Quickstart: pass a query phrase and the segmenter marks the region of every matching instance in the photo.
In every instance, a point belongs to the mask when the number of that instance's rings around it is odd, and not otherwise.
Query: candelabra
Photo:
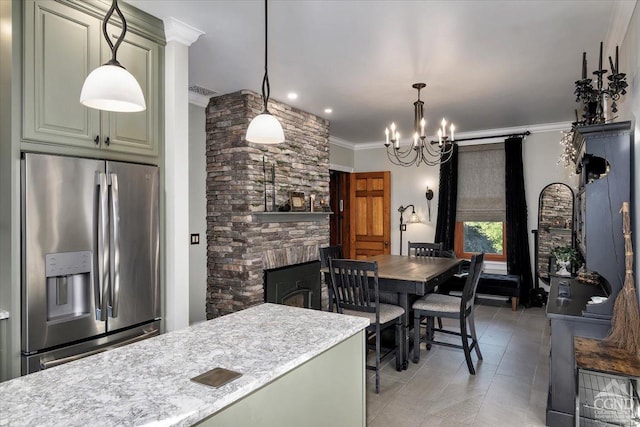
[[[593,73],[596,77],[596,88],[593,87],[593,79],[587,77],[587,67],[586,52],[583,52],[582,69],[582,78],[575,82],[575,88],[576,102],[583,102],[584,106],[583,120],[577,121],[578,126],[585,125],[605,123],[604,110],[604,97],[606,96],[612,101],[611,106],[611,112],[617,113],[617,103],[621,95],[625,95],[627,86],[626,77],[626,73],[619,73],[618,54],[618,46],[616,46],[615,61],[609,55],[609,61],[611,69],[611,73],[607,77],[608,83],[607,88],[603,88],[603,75],[609,71],[602,68],[603,54],[603,42],[600,43],[599,66]]]
[[[392,123],[390,127],[385,129],[385,146],[387,149],[387,156],[392,163],[401,166],[409,166],[414,165],[418,166],[422,163],[432,166],[447,162],[451,157],[453,152],[454,136],[454,132],[455,128],[453,124],[450,125],[450,135],[447,135],[446,128],[447,121],[443,118],[441,125],[441,129],[438,130],[438,141],[428,141],[426,135],[426,121],[424,118],[424,103],[420,98],[420,90],[427,86],[425,83],[416,83],[411,86],[418,90],[418,98],[414,105],[414,133],[410,145],[400,148],[400,134],[396,129],[395,123]]]

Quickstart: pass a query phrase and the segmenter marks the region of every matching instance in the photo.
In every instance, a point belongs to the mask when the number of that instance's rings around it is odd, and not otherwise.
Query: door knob
[[[384,246],[387,247],[389,246],[389,242],[388,241],[384,241]]]
[[[99,145],[100,138],[99,135],[96,135],[94,139],[93,140],[96,145]]]

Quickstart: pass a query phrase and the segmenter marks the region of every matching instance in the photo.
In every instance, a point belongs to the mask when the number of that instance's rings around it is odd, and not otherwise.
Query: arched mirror
[[[546,284],[549,284],[550,260],[550,252],[556,247],[568,246],[573,247],[574,239],[574,192],[568,185],[561,183],[552,183],[543,188],[539,196],[538,225],[538,235],[536,253],[536,276]]]

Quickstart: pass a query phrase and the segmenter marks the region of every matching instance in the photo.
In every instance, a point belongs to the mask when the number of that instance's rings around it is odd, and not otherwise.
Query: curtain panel
[[[527,211],[523,171],[522,150],[522,137],[510,137],[505,142],[505,155],[506,225],[507,249],[507,268],[509,274],[519,275],[521,277],[520,298],[521,303],[528,307],[530,291],[533,287],[528,236]]]
[[[454,143],[451,159],[447,162],[440,165],[438,199],[438,209],[435,234],[435,243],[443,242],[443,250],[453,252],[454,248],[456,218],[457,202],[458,174],[458,145]]]

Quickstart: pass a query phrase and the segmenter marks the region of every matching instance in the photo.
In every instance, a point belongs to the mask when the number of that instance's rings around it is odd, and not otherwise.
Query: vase
[[[557,260],[557,264],[559,267],[557,271],[556,270],[556,275],[563,276],[570,276],[571,274],[568,270],[569,265],[570,267],[570,261],[567,261]]]

